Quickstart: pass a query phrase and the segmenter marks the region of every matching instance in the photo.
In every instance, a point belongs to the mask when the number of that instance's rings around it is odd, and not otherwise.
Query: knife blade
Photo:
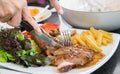
[[[46,43],[50,45],[55,46],[63,47],[62,44],[58,43],[59,41],[55,39],[53,39],[46,34],[43,33],[44,29],[43,31],[40,27],[41,32],[37,33],[37,31],[36,33],[34,29],[26,20],[22,20],[20,24],[21,24],[21,26],[25,28],[26,31],[31,32],[31,34],[34,36],[38,36],[36,37],[41,39],[39,40],[42,40]]]

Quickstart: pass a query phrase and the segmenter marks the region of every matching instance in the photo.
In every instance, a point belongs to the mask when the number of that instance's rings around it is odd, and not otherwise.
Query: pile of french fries
[[[78,33],[71,37],[72,43],[76,44],[80,46],[86,46],[92,49],[96,52],[101,52],[102,51],[101,46],[104,45],[106,46],[113,41],[113,39],[112,34],[106,31],[102,30],[96,30],[95,28],[91,27],[90,30],[86,31],[84,31],[80,34],[78,34]]]

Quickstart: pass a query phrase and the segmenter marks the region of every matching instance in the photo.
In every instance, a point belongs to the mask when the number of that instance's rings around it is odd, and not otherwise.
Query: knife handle
[[[25,28],[25,30],[28,30],[26,31],[30,32],[35,29],[30,25],[31,24],[26,21],[27,20],[22,20],[20,24],[21,26]]]

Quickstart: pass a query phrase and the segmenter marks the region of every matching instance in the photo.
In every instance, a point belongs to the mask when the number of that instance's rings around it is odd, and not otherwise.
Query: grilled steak
[[[58,66],[58,70],[61,72],[65,72],[73,68],[75,68],[73,67],[80,65],[78,66],[82,66],[88,63],[94,59],[94,53],[90,48],[81,46],[72,46],[70,47],[66,47],[60,48],[53,53],[54,58],[53,56],[52,59],[52,65]]]
[[[42,51],[45,52],[47,56],[51,59],[52,63],[50,64],[57,66],[59,72],[66,72],[72,69],[77,66],[83,66],[88,63],[94,59],[94,53],[90,48],[82,46],[77,46],[63,47],[62,48],[54,47],[50,45],[49,45],[46,43],[41,39],[36,36],[32,36],[33,38],[39,46],[40,47],[44,50]]]

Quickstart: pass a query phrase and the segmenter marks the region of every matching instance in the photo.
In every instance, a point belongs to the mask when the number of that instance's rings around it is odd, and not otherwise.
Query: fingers
[[[62,8],[58,2],[57,0],[50,0],[51,5],[56,9],[59,14],[63,14],[63,12]]]
[[[14,27],[19,27],[22,17],[21,13],[22,15],[22,11],[24,4],[25,3],[21,0],[22,1],[18,1],[14,0],[15,1],[11,0],[10,1],[12,5],[13,3],[13,7],[14,7],[16,12],[15,12],[13,16],[12,14],[12,16],[7,22],[8,24]],[[20,4],[19,5],[19,3],[20,3]],[[11,8],[10,7],[10,9],[11,9]]]
[[[40,29],[38,25],[33,19],[30,14],[28,9],[27,5],[27,3],[24,7],[22,12],[23,18],[31,24],[36,32],[40,32]]]
[[[8,24],[12,26],[17,27],[20,25],[21,19],[22,18],[21,13],[23,11],[19,11],[8,21],[7,22]]]
[[[0,17],[0,21],[4,23],[9,21],[12,17],[11,16],[13,15],[7,15],[3,17]]]
[[[13,17],[16,12],[16,10],[13,4],[10,3],[12,2],[6,1],[0,1],[0,20],[1,22],[5,22],[9,21],[12,17],[12,15]]]

